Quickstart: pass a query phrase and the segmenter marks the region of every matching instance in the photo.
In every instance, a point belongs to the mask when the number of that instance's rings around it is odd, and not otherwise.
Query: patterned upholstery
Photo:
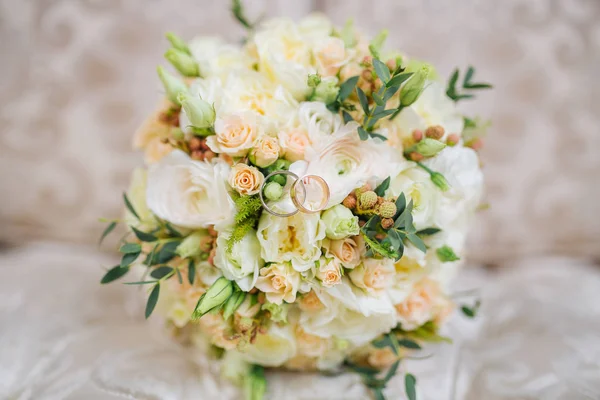
[[[293,2],[268,0],[251,2],[253,14],[301,16],[313,9],[328,12],[339,24],[349,17],[372,34],[382,27],[390,28],[390,41],[412,55],[435,62],[444,76],[455,66],[470,63],[478,67],[478,77],[495,83],[496,90],[481,95],[477,104],[464,103],[465,111],[491,117],[495,121],[483,152],[491,209],[481,213],[471,245],[473,258],[492,263],[520,255],[542,253],[569,253],[600,258],[600,179],[600,158],[594,153],[600,149],[600,79],[600,3],[596,0],[551,1],[545,0],[465,0],[459,1],[429,0],[379,1],[335,0]],[[86,1],[57,0],[32,2],[0,0],[0,48],[3,58],[0,80],[0,190],[1,241],[23,241],[40,238],[92,243],[102,229],[96,218],[120,215],[120,192],[126,188],[132,167],[141,163],[141,157],[130,150],[131,135],[136,127],[159,99],[160,88],[154,72],[167,45],[161,35],[170,29],[187,38],[195,34],[222,34],[232,40],[241,36],[241,30],[229,16],[226,4],[199,0],[155,1],[130,0]]]

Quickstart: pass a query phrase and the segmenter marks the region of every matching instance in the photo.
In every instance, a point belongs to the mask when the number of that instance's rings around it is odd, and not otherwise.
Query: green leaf
[[[384,382],[388,382],[394,377],[397,372],[400,362],[400,360],[396,360],[389,369],[384,378]]]
[[[369,107],[367,98],[361,87],[356,87],[358,98],[360,102],[362,108],[365,114],[368,115],[369,113]]]
[[[138,253],[128,253],[123,255],[120,266],[123,267],[127,267],[135,261],[138,257],[140,253],[141,252],[136,252]]]
[[[163,264],[168,262],[172,260],[176,255],[176,249],[182,241],[178,240],[176,241],[168,242],[164,244],[160,250],[156,254],[155,260],[157,264]]]
[[[246,16],[244,8],[241,0],[233,0],[231,10],[236,20],[243,26],[247,29],[251,31],[254,27],[254,23],[251,23]]]
[[[139,285],[150,284],[154,284],[158,281],[154,280],[150,280],[152,281],[140,281],[128,282],[124,282],[125,285]]]
[[[394,113],[397,110],[395,109],[387,109],[389,110],[384,110],[373,115],[372,117],[372,121],[374,122],[380,119],[390,115]]]
[[[359,79],[359,76],[354,76],[348,79],[340,85],[340,89],[338,94],[338,98],[341,102],[342,101],[346,100],[354,90],[356,86]]]
[[[416,385],[417,381],[413,374],[406,374],[405,377],[405,389],[408,400],[416,400]]]
[[[131,228],[135,235],[140,241],[145,242],[154,242],[154,241],[158,240],[157,237],[149,233],[143,232],[132,226],[129,228]]]
[[[129,267],[122,267],[121,265],[117,265],[106,272],[106,274],[102,277],[101,282],[101,284],[106,284],[114,281],[120,278],[125,275],[129,271]]]
[[[395,204],[397,209],[396,216],[394,217],[395,221],[404,211],[406,207],[406,198],[403,192],[397,198]]]
[[[390,79],[390,72],[388,66],[378,59],[374,57],[373,61],[373,65],[376,73],[379,78],[385,85]]]
[[[380,106],[384,106],[385,104],[383,98],[376,93],[372,93],[372,97],[376,104]]]
[[[441,231],[441,229],[434,227],[430,227],[418,231],[417,234],[417,235],[422,236],[430,236],[435,234]]]
[[[119,251],[122,253],[126,254],[133,253],[138,253],[138,255],[141,251],[141,245],[137,243],[125,243],[120,247]]]
[[[118,223],[117,221],[112,221],[106,228],[103,232],[99,240],[98,246],[99,245],[101,245],[104,239],[114,230]]]
[[[390,335],[386,334],[382,338],[375,340],[371,343],[374,347],[381,349],[382,348],[389,347],[393,347]]]
[[[380,134],[372,132],[369,133],[370,137],[375,138],[382,139],[380,140],[384,141],[388,140],[388,138]]]
[[[445,245],[437,249],[436,250],[436,254],[438,258],[441,262],[452,262],[460,260],[461,259],[457,256],[452,248],[446,245]]]
[[[342,114],[344,122],[344,123],[348,124],[347,123],[354,121],[353,117],[346,111],[342,111]]]
[[[378,196],[382,197],[388,189],[390,185],[391,178],[388,176],[383,182],[376,187],[375,191]]]
[[[166,228],[170,237],[174,237],[178,238],[183,236],[180,232],[175,229],[169,222],[166,222],[165,225]]]
[[[190,259],[188,263],[188,280],[191,285],[195,282],[194,281],[196,275],[196,271],[195,264],[194,260]]]
[[[357,128],[360,139],[363,140],[363,141],[368,139],[369,137],[369,133],[362,127],[360,126]]]
[[[456,93],[456,84],[458,80],[459,76],[459,72],[458,68],[456,68],[451,76],[448,83],[447,94],[449,97],[453,98],[455,93]]]
[[[145,311],[145,318],[147,319],[152,313],[157,303],[160,291],[160,284],[157,283],[152,290],[148,298]]]
[[[422,348],[421,347],[418,343],[413,341],[409,339],[399,339],[398,342],[399,345],[406,348],[418,350]]]
[[[423,252],[427,252],[427,247],[423,241],[420,237],[413,233],[411,233],[407,235],[408,240],[416,247]]]
[[[471,66],[469,66],[467,71],[464,77],[463,82],[463,87],[466,87],[472,78],[475,72],[475,68]]]
[[[402,247],[402,238],[399,232],[395,229],[390,229],[388,232],[388,237],[387,237],[389,240],[391,245],[395,250],[400,248],[401,245]]]
[[[477,300],[475,304],[471,307],[464,305],[461,308],[461,310],[466,317],[470,318],[474,318],[477,314],[481,305],[481,301]]]
[[[393,77],[387,82],[386,86],[389,88],[394,87],[398,87],[407,80],[413,75],[413,72],[408,72],[406,73],[402,73]]]
[[[136,219],[141,220],[139,216],[135,210],[133,206],[129,200],[127,194],[125,193],[123,193],[123,198],[126,206],[129,211],[132,215],[136,217]]]
[[[471,90],[480,89],[488,89],[493,88],[493,85],[485,83],[472,83],[474,84],[469,84],[464,86],[465,89],[473,89]]]
[[[362,235],[365,240],[365,242],[372,251],[384,257],[394,259],[398,259],[398,252],[389,249],[384,246],[376,240],[371,238],[366,234],[362,231]]]
[[[173,269],[172,267],[166,266],[162,266],[153,270],[150,274],[150,276],[156,279],[161,279],[168,275],[172,273]]]
[[[386,399],[383,393],[383,389],[381,388],[375,388],[373,393],[374,393],[375,400],[386,400]]]

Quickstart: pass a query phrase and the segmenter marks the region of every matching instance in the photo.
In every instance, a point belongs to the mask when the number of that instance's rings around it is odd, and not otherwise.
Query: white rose
[[[232,72],[245,69],[251,69],[252,65],[255,61],[245,52],[241,48],[227,43],[218,37],[199,37],[191,40],[188,45],[191,53],[194,58],[198,63],[202,77],[224,76]]]
[[[272,19],[262,26],[253,39],[259,59],[259,71],[267,76],[272,82],[276,82],[282,85],[297,99],[303,99],[308,92],[307,77],[309,73],[314,73],[315,69],[312,65],[312,59],[311,42],[304,37],[297,27],[291,20],[283,19]]]
[[[361,186],[370,180],[382,180],[391,175],[395,175],[401,168],[401,160],[394,150],[377,139],[360,140],[357,131],[358,123],[349,123],[328,138],[315,143],[304,151],[306,162],[299,161],[291,165],[290,170],[301,176],[313,174],[320,176],[327,182],[330,192],[328,207],[341,203],[346,196],[354,189]]]
[[[403,192],[409,202],[411,199],[413,203],[413,221],[416,228],[419,229],[435,226],[440,212],[440,204],[442,196],[442,191],[432,182],[428,173],[416,166],[401,172],[392,179],[388,190],[386,196],[398,197]]]
[[[298,108],[298,119],[300,124],[307,132],[311,143],[317,143],[330,136],[341,128],[343,124],[341,117],[327,109],[325,104],[321,102],[301,102]]]
[[[218,161],[213,163],[194,161],[186,153],[176,149],[158,163],[151,165],[148,171],[148,177],[146,194],[148,207],[158,217],[179,226],[189,228],[204,228],[210,225],[225,226],[231,223],[236,209],[227,191],[226,181],[229,174],[230,168],[226,163]]]
[[[306,332],[325,338],[334,337],[347,340],[356,345],[366,344],[378,336],[391,330],[396,324],[395,311],[388,297],[383,293],[376,296],[369,296],[363,291],[351,285],[347,278],[343,278],[342,283],[325,290],[318,290],[318,296],[324,307],[312,311],[304,309],[301,313],[299,323]]]
[[[262,247],[262,258],[267,262],[291,262],[294,269],[301,272],[311,268],[321,255],[321,242],[325,235],[325,230],[318,214],[305,214],[299,213],[287,218],[277,217],[265,212],[261,216],[258,226],[257,235]]]
[[[260,269],[260,275],[256,281],[255,287],[265,293],[268,301],[280,305],[284,301],[288,303],[293,303],[296,299],[296,294],[300,285],[300,274],[292,268],[289,264],[285,263],[280,264],[274,263]]]
[[[249,113],[244,113],[240,114],[233,114],[220,117],[215,121],[215,134],[208,137],[206,143],[213,152],[218,153],[224,153],[233,157],[241,157],[246,155],[253,146],[255,141],[261,134],[261,128],[258,124],[255,116]]]
[[[259,192],[264,180],[264,175],[255,167],[242,163],[238,163],[232,167],[229,177],[228,182],[231,187],[236,190],[239,194],[247,196],[249,195],[253,195]]]
[[[248,362],[269,367],[276,367],[280,366],[293,357],[296,353],[296,346],[295,337],[292,325],[279,326],[273,323],[266,334],[258,334],[254,343],[246,347],[243,352],[240,352],[241,357]]]
[[[230,232],[220,232],[217,238],[217,249],[214,261],[216,267],[220,269],[225,277],[230,280],[234,280],[243,291],[248,291],[252,289],[258,277],[259,269],[265,264],[260,257],[260,245],[255,232],[252,230],[246,234],[242,240],[237,242],[231,247],[231,251],[227,253],[227,242],[230,236]]]
[[[463,131],[464,123],[462,115],[456,107],[454,102],[446,95],[444,84],[436,81],[431,81],[426,83],[425,88],[417,100],[411,106],[404,108],[400,114],[389,124],[384,125],[390,126],[391,132],[395,137],[389,140],[400,142],[411,137],[413,131],[418,129],[424,132],[430,126],[441,125],[444,129],[443,141],[449,134],[456,134],[460,135]]]

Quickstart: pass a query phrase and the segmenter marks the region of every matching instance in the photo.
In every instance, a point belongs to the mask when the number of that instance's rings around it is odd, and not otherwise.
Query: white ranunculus
[[[220,232],[217,238],[217,250],[214,261],[216,267],[220,269],[225,277],[230,280],[234,280],[243,291],[248,291],[253,288],[259,273],[259,269],[264,265],[264,261],[260,257],[261,249],[255,231],[251,230],[244,237],[241,241],[235,243],[231,248],[230,252],[227,251],[227,242],[230,236],[230,232],[226,231]]]
[[[179,150],[175,150],[158,162],[150,166],[148,172],[148,178],[146,194],[148,207],[158,217],[178,226],[195,229],[207,227],[213,225],[220,227],[231,224],[235,211],[235,206],[228,193],[226,183],[231,168],[225,162],[217,161],[213,163],[194,161],[186,154]]]
[[[258,225],[257,236],[262,248],[262,258],[267,262],[290,262],[295,270],[302,272],[311,268],[321,255],[321,243],[325,236],[325,230],[321,220],[319,214],[308,214],[298,213],[293,216],[284,218],[275,216],[263,211]]]
[[[360,140],[357,130],[358,124],[350,123],[342,127],[328,138],[322,140],[305,149],[305,161],[298,161],[290,166],[291,171],[301,176],[308,175],[317,175],[323,178],[329,186],[330,196],[328,207],[341,203],[346,196],[353,190],[372,180],[380,181],[391,175],[395,176],[402,167],[402,160],[396,151],[377,139]]]
[[[188,45],[193,57],[198,63],[202,77],[209,77],[216,76],[223,77],[232,72],[247,69],[251,69],[256,60],[252,59],[247,52],[242,51],[240,47],[226,43],[222,38],[214,37],[199,37],[191,40]]]
[[[299,323],[306,332],[325,338],[334,337],[350,341],[354,345],[361,345],[369,342],[378,336],[391,330],[396,324],[395,311],[390,300],[384,292],[376,296],[370,296],[363,291],[351,285],[348,279],[344,278],[342,283],[330,288],[318,291],[318,296],[324,307],[312,311],[306,310],[301,311]]]
[[[424,132],[428,127],[438,125],[442,126],[445,131],[442,141],[450,134],[461,134],[463,130],[464,124],[462,115],[456,107],[454,102],[446,95],[444,85],[436,81],[431,81],[425,84],[425,88],[415,103],[408,107],[404,108],[400,114],[388,124],[384,124],[389,127],[390,133],[390,140],[393,142],[400,142],[405,138],[410,138],[414,130],[418,129]]]
[[[259,70],[272,81],[282,85],[298,100],[304,98],[308,92],[307,77],[310,73],[314,73],[315,69],[312,65],[312,58],[311,43],[291,20],[285,19],[273,19],[264,24],[252,40],[259,58]]]
[[[429,227],[435,226],[440,209],[440,204],[442,197],[442,191],[432,182],[428,173],[416,166],[415,166],[402,171],[391,180],[386,196],[397,197],[402,193],[406,196],[407,202],[412,200],[413,204],[413,221],[417,229],[423,229]]]
[[[266,334],[258,334],[254,343],[245,348],[240,354],[248,362],[269,367],[276,367],[280,366],[293,357],[296,353],[296,344],[295,337],[292,325],[279,326],[273,323]]]
[[[320,102],[301,102],[298,108],[298,119],[300,124],[308,134],[311,143],[317,143],[332,135],[334,132],[338,131],[343,124],[341,117],[327,109],[324,103]]]

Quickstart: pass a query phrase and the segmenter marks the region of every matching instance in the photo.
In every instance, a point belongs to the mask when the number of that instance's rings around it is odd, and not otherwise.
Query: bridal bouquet
[[[455,307],[447,288],[464,254],[464,243],[469,223],[481,200],[483,180],[477,153],[486,125],[459,112],[455,103],[490,85],[473,82],[473,67],[461,75],[457,69],[446,85],[432,66],[385,47],[385,31],[369,41],[348,23],[339,29],[323,16],[310,16],[297,23],[281,18],[253,24],[244,14],[240,2],[234,2],[233,13],[249,32],[243,45],[234,45],[213,37],[198,37],[187,43],[173,34],[166,35],[171,46],[164,55],[178,74],[157,68],[166,96],[135,134],[134,145],[144,150],[147,167],[134,172],[131,187],[124,197],[129,234],[121,242],[122,261],[103,276],[102,283],[108,283],[136,270],[136,277],[125,283],[147,288],[146,318],[156,309],[176,336],[221,358],[224,375],[246,386],[249,399],[261,399],[266,389],[263,367],[279,367],[301,371],[338,371],[344,368],[359,373],[377,398],[383,398],[383,389],[397,371],[400,362],[429,342],[446,341],[437,331]],[[406,397],[414,400],[416,377],[405,372]],[[477,304],[459,306],[467,316],[475,315]],[[119,221],[111,220],[102,237],[111,232]]]

